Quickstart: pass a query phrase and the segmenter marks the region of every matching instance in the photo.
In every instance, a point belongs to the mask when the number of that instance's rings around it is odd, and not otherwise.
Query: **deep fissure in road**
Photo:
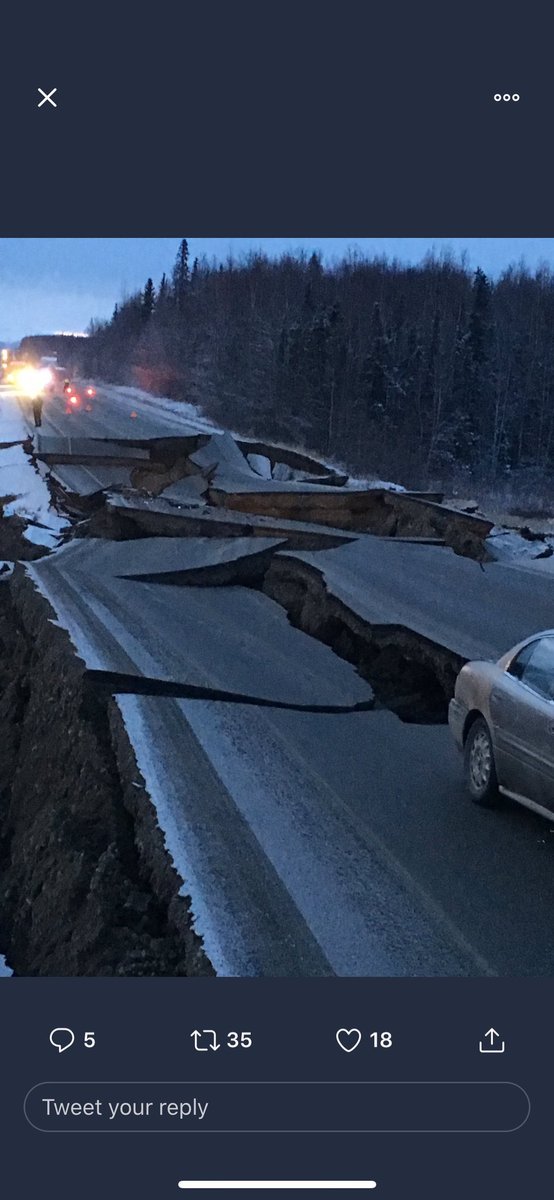
[[[188,900],[180,894],[182,882],[172,864],[115,702],[84,687],[85,670],[65,632],[52,623],[55,613],[21,572],[13,580],[0,582],[0,721],[3,733],[0,750],[0,945],[16,975],[204,975],[214,973],[193,930]]]
[[[299,559],[281,556],[273,550],[265,555],[252,554],[234,562],[202,568],[135,576],[136,583],[151,582],[176,586],[246,586],[262,590],[285,609],[291,623],[309,635],[329,646],[338,656],[353,664],[375,691],[377,706],[386,707],[405,722],[426,724],[447,722],[448,701],[453,697],[456,677],[465,660],[460,656],[403,626],[373,625],[363,620],[328,591],[323,576],[317,569]],[[123,518],[124,537],[133,538],[132,526]],[[115,526],[120,522],[118,513],[114,518]]]
[[[279,556],[275,548],[264,557],[254,554],[226,564],[146,575],[122,576],[138,584],[149,582],[182,587],[245,586],[261,590],[285,609],[291,624],[330,647],[338,656],[353,664],[360,675],[370,683],[376,695],[376,707],[385,707],[408,723],[446,723],[449,700],[454,693],[455,679],[464,661],[462,657],[402,626],[373,625],[363,620],[328,591],[323,576],[316,567],[295,558]],[[122,691],[262,705],[268,703],[262,698],[191,687],[184,682],[168,684],[162,681],[119,677],[110,678],[107,672],[97,672],[96,686]],[[317,712],[319,707],[269,702],[269,706]],[[349,711],[348,707],[338,705],[336,711]]]
[[[317,569],[299,559],[280,557],[275,548],[264,553],[247,555],[233,562],[171,572],[160,572],[122,577],[140,584],[148,582],[182,587],[245,586],[262,590],[285,609],[291,623],[306,633],[329,646],[336,654],[354,665],[360,675],[372,685],[379,705],[387,708],[403,720],[412,723],[446,723],[448,704],[454,692],[455,679],[464,661],[462,657],[402,626],[370,625],[329,593],[322,575]],[[164,694],[162,683],[148,687],[143,680],[141,685],[130,685],[132,690],[145,690],[152,694]],[[183,683],[184,690],[174,692],[184,697],[195,698]],[[203,698],[218,699],[214,694]]]
[[[370,683],[375,692],[377,703],[393,712],[402,720],[414,723],[444,723],[447,719],[448,702],[454,693],[455,680],[464,660],[459,656],[403,627],[387,625],[370,625],[329,592],[321,572],[301,560],[275,555],[264,577],[263,591],[284,607],[292,624],[331,647],[336,654],[356,666],[359,674]]]

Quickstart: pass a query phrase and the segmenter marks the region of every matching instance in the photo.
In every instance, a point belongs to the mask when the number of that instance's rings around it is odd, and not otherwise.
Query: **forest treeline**
[[[532,275],[522,266],[512,267],[493,283],[481,269],[471,272],[452,256],[428,257],[417,267],[383,259],[369,260],[353,254],[333,266],[325,266],[318,255],[288,254],[275,261],[258,253],[220,265],[202,260],[190,264],[187,241],[183,238],[172,274],[117,303],[111,321],[91,323],[90,337],[78,347],[86,374],[196,403],[217,422],[244,434],[282,440],[333,457],[360,473],[395,479],[411,486],[469,478],[483,484],[514,477],[547,478],[554,463],[554,274],[545,266]]]

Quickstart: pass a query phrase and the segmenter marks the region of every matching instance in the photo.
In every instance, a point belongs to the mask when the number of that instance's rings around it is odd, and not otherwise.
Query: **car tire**
[[[498,785],[492,740],[489,728],[484,718],[478,716],[471,726],[464,745],[464,761],[466,781],[469,792],[474,802],[484,807],[494,806],[498,798]]]

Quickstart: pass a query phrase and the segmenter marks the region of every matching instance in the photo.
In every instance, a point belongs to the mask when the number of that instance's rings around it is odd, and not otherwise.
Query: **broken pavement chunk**
[[[94,543],[84,539],[71,542],[53,556],[27,568],[30,577],[55,609],[59,622],[67,628],[77,652],[87,668],[180,682],[307,706],[348,705],[368,699],[368,685],[352,668],[319,642],[292,628],[282,608],[261,592],[250,587],[167,587],[161,582],[144,587],[118,574],[125,554],[129,565],[145,543]],[[159,564],[165,547],[152,544],[151,562]],[[168,544],[178,557],[186,554],[188,543]],[[14,588],[21,587],[17,576]]]
[[[130,485],[130,467],[113,465],[107,467],[99,464],[93,467],[82,465],[59,464],[52,467],[51,474],[52,478],[57,481],[66,492],[86,500],[95,496],[111,487]]]
[[[154,499],[132,495],[108,495],[104,508],[95,513],[88,527],[88,535],[115,540],[156,536],[179,537],[211,536],[220,537],[242,536],[284,538],[290,548],[315,549],[340,545],[353,539],[355,534],[322,525],[227,511],[223,508],[188,504],[181,505],[175,500],[169,501],[161,496]]]
[[[252,586],[260,582],[274,553],[286,544],[282,539],[230,537],[232,538],[148,539],[114,543],[112,547],[113,568],[118,577],[140,581],[191,586],[231,585],[241,583]],[[100,542],[99,552],[102,557],[102,547],[110,547],[110,543]]]
[[[126,466],[136,462],[148,462],[150,458],[148,450],[122,442],[88,438],[54,437],[48,435],[38,434],[36,438],[36,456],[48,464],[59,463],[107,466],[107,465]]]

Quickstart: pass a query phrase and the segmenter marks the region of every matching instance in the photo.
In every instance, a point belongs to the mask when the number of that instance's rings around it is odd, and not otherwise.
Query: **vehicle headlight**
[[[35,399],[41,390],[42,386],[40,377],[41,372],[35,368],[30,367],[23,368],[16,374],[16,385],[19,390],[30,399]]]

